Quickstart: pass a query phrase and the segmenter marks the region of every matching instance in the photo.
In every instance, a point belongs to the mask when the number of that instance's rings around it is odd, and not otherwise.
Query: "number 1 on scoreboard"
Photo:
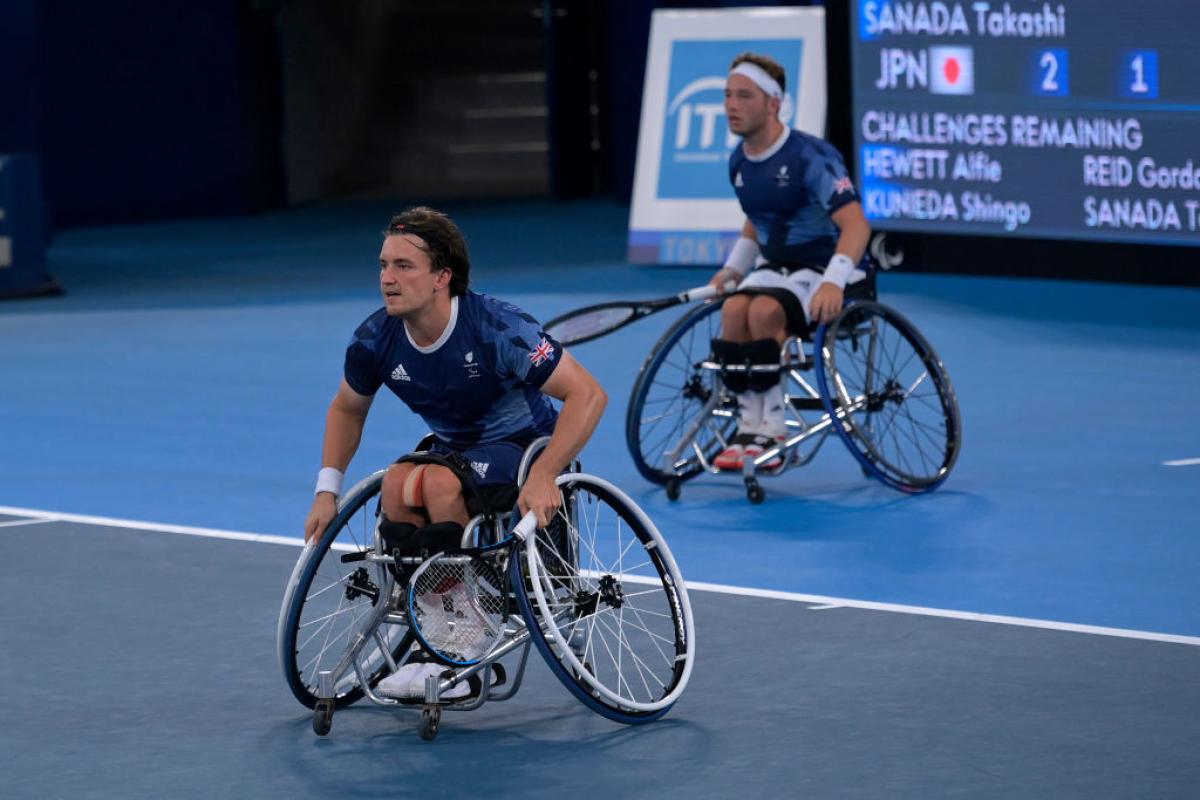
[[[1126,97],[1143,98],[1157,98],[1159,93],[1158,79],[1159,75],[1158,64],[1158,55],[1156,50],[1133,50],[1124,52],[1122,59],[1120,86],[1121,94]]]

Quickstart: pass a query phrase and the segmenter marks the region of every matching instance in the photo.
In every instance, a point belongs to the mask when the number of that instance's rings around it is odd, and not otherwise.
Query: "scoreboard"
[[[1176,0],[1111,0],[919,2],[852,0],[851,58],[854,161],[865,213],[874,228],[888,231],[1174,244],[1200,244],[1200,51],[1195,46],[1193,4]]]

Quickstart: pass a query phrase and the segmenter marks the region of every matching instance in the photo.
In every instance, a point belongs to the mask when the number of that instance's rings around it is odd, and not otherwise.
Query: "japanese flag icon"
[[[939,47],[930,47],[930,92],[937,94],[969,95],[974,93],[974,77],[973,50],[969,47]]]

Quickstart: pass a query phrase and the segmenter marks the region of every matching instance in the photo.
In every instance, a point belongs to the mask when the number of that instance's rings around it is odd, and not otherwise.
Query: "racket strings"
[[[565,344],[583,338],[591,337],[619,326],[634,316],[635,310],[631,305],[618,307],[597,309],[566,318],[551,324],[546,331],[551,337]]]
[[[441,656],[453,661],[474,661],[486,654],[502,634],[507,611],[502,582],[493,569],[480,559],[470,556],[438,556],[426,566],[414,580],[412,587],[411,621],[427,644]]]

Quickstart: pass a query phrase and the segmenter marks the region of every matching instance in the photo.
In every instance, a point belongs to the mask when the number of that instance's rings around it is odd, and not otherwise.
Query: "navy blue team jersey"
[[[483,443],[514,441],[523,445],[537,437],[552,434],[557,415],[548,397],[539,390],[562,358],[562,345],[548,336],[536,320],[516,306],[470,291],[452,300],[452,315],[446,331],[432,346],[419,348],[413,342],[399,317],[389,317],[382,307],[359,325],[346,351],[344,373],[347,383],[357,394],[372,395],[384,384],[425,421],[439,439],[458,451]]]
[[[839,152],[827,142],[791,128],[782,144],[752,159],[745,154],[740,142],[729,158],[729,177],[744,212],[755,228],[761,252],[768,261],[776,264],[814,266],[822,270],[834,253],[839,232],[829,216],[846,204],[860,200]]]

